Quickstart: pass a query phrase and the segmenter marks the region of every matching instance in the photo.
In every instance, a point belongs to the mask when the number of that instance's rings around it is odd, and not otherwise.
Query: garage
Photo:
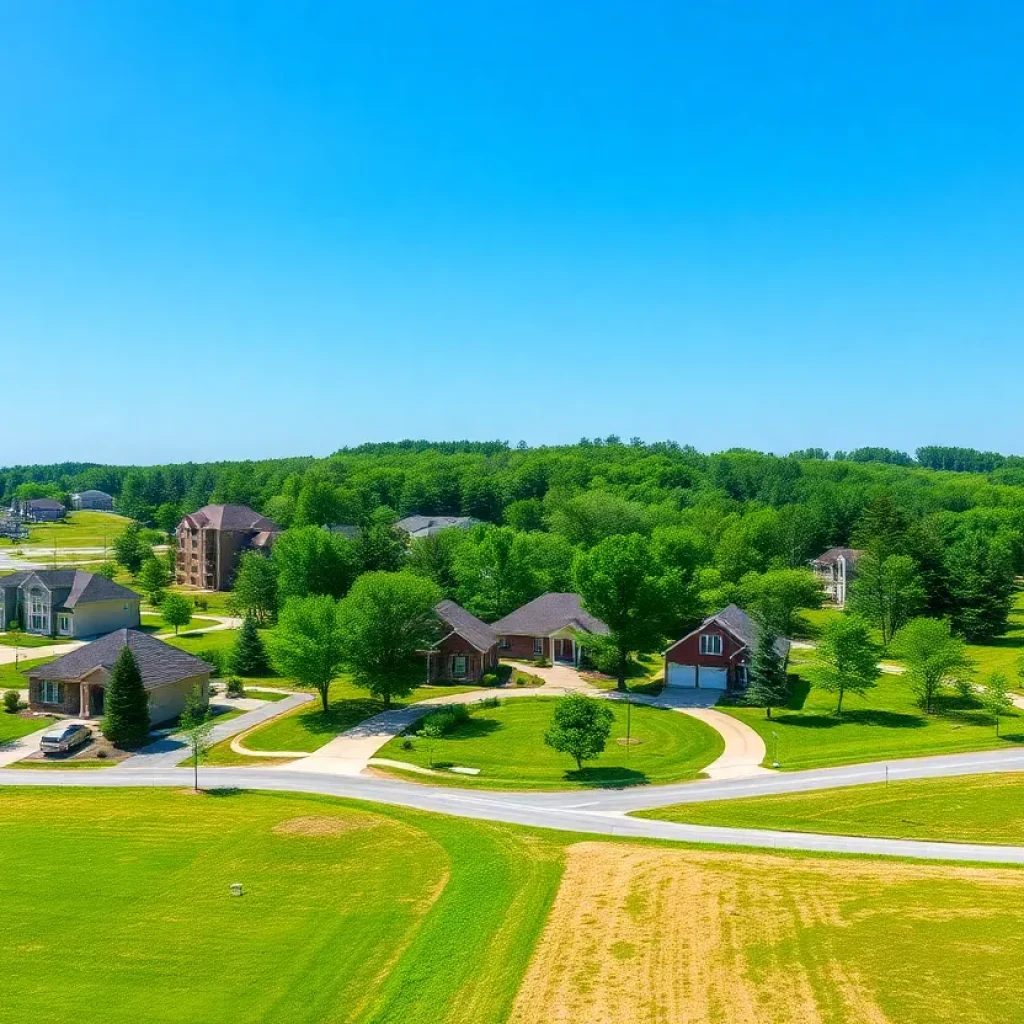
[[[726,690],[728,683],[728,670],[724,668],[719,668],[701,667],[699,673],[699,688],[703,689]]]
[[[667,667],[667,672],[666,685],[670,687],[686,687],[693,688],[696,684],[696,678],[695,667],[691,665],[683,665],[670,662]]]

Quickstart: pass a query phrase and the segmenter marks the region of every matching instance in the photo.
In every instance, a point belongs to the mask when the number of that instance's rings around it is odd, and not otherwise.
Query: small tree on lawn
[[[156,606],[160,604],[164,592],[170,581],[170,574],[166,564],[163,560],[151,556],[145,560],[139,571],[136,581],[143,591],[152,605]]]
[[[186,697],[180,720],[181,733],[185,736],[194,768],[194,788],[198,792],[198,765],[210,748],[210,735],[213,725],[210,719],[210,711],[208,697],[204,695],[201,685],[196,683]]]
[[[191,603],[188,598],[181,594],[171,593],[165,596],[161,606],[161,613],[164,623],[174,627],[176,635],[180,627],[189,625],[192,617]]]
[[[237,640],[230,654],[229,663],[230,671],[239,676],[261,676],[266,674],[269,667],[267,654],[257,629],[255,617],[247,615],[244,620]]]
[[[920,705],[926,713],[931,713],[936,697],[947,684],[968,680],[974,668],[966,654],[964,640],[954,633],[948,619],[914,618],[900,630],[896,638],[896,650],[907,664],[907,677],[917,696]]]
[[[144,687],[140,669],[130,647],[126,644],[121,650],[109,677],[105,689],[105,713],[102,725],[103,734],[112,743],[118,746],[128,748],[142,745],[148,737],[150,728],[149,699]]]
[[[444,727],[440,722],[434,721],[426,721],[421,727],[418,734],[428,742],[428,766],[433,768],[433,752],[437,740],[443,737],[444,733]]]
[[[824,629],[817,648],[818,664],[807,672],[815,686],[837,695],[836,716],[841,715],[844,697],[848,692],[862,695],[875,686],[881,673],[877,664],[880,651],[872,639],[868,623],[855,615],[843,614],[831,620]]]
[[[762,706],[766,709],[766,717],[770,719],[773,707],[786,707],[789,699],[789,683],[783,659],[777,648],[778,636],[773,629],[770,621],[766,619],[760,624],[750,666],[750,680],[747,692],[748,699],[753,705]]]
[[[996,671],[989,676],[984,685],[983,698],[984,705],[994,719],[995,723],[996,735],[999,736],[1000,718],[1010,713],[1014,709],[1014,704],[1009,692],[1009,686],[1007,678],[1003,673]]]
[[[278,570],[276,564],[265,556],[255,552],[249,552],[242,556],[232,589],[232,594],[235,605],[243,615],[253,616],[260,626],[272,621],[276,613],[278,601]]]
[[[115,561],[133,575],[137,573],[145,560],[153,555],[151,549],[143,540],[141,534],[142,527],[138,522],[133,520],[125,528],[112,542],[112,547]]]
[[[299,685],[315,690],[321,696],[322,712],[328,712],[330,684],[340,672],[343,664],[344,637],[339,623],[338,602],[326,594],[288,600],[281,612],[277,628],[269,640],[271,660],[275,668],[281,675],[294,678]]]
[[[118,564],[114,561],[105,561],[92,570],[93,574],[106,578],[113,581],[118,573]]]
[[[544,742],[557,751],[571,755],[580,771],[584,761],[593,759],[603,752],[611,731],[613,719],[613,712],[606,702],[579,694],[571,694],[559,699],[556,704],[550,726],[544,736]]]

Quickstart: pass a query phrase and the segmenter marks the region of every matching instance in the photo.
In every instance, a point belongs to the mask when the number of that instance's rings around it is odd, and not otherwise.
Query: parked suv
[[[41,737],[40,744],[40,750],[44,753],[63,753],[68,752],[89,741],[92,734],[89,727],[80,723],[63,723],[56,726]]]

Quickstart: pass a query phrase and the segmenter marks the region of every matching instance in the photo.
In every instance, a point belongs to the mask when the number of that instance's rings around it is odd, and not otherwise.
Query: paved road
[[[772,773],[743,779],[699,781],[667,786],[608,791],[577,791],[557,793],[505,793],[461,790],[372,777],[317,774],[272,768],[202,768],[199,776],[204,786],[316,793],[364,800],[477,819],[500,821],[576,832],[767,848],[1024,864],[1024,847],[907,841],[684,825],[627,817],[626,811],[672,803],[730,799],[769,793],[797,792],[882,781],[886,765],[880,763],[791,773]],[[0,770],[0,785],[108,787],[178,787],[190,785],[191,772],[187,769],[121,767],[97,771],[59,771]],[[1001,751],[889,762],[889,779],[949,776],[987,772],[1024,771],[1024,751]]]

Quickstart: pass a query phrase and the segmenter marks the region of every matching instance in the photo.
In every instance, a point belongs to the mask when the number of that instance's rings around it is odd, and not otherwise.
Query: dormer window
[[[700,637],[700,651],[701,655],[721,655],[723,649],[722,636],[718,634],[702,634]]]

